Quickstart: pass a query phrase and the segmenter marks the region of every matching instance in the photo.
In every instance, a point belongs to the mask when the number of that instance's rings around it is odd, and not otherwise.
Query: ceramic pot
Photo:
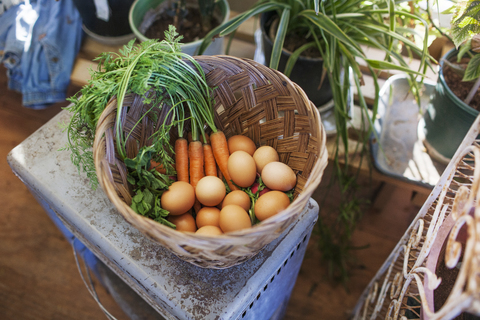
[[[443,58],[440,62],[440,67],[438,80],[433,94],[427,107],[423,117],[424,123],[424,132],[425,138],[424,142],[427,148],[437,160],[446,163],[451,159],[473,123],[479,112],[466,104],[455,95],[446,84],[443,70],[444,64],[443,60],[449,60],[456,56],[457,50],[452,48]]]
[[[101,1],[87,0],[72,0],[79,13],[82,18],[83,28],[88,35],[101,42],[107,44],[117,44],[124,43],[133,38],[133,33],[128,23],[127,24],[129,10],[134,0],[105,0]]]
[[[325,78],[321,87],[319,89],[323,67],[323,60],[320,58],[312,58],[300,56],[295,64],[289,77],[294,82],[298,84],[305,92],[311,101],[319,108],[329,103],[333,97],[328,77]],[[268,66],[270,62],[271,53],[273,48],[273,43],[269,36],[271,26],[273,22],[278,15],[273,11],[266,12],[261,15],[260,24],[262,32],[262,44],[265,56],[265,64]],[[292,53],[284,49],[281,55],[278,68],[279,71],[284,72],[287,61]]]
[[[130,27],[138,40],[142,42],[148,40],[149,40],[144,34],[147,29],[155,20],[158,13],[168,7],[170,3],[164,0],[136,0],[131,7],[128,18]],[[222,24],[228,21],[230,14],[230,10],[228,2],[225,0],[221,0],[217,2],[217,7],[214,13]],[[215,55],[224,54],[224,43],[223,38],[216,38],[207,48],[203,54],[206,55]],[[189,43],[182,43],[181,46],[182,52],[193,56],[193,55],[197,54],[198,48],[204,39],[200,39]],[[197,5],[197,1],[191,0],[187,0],[187,5]]]

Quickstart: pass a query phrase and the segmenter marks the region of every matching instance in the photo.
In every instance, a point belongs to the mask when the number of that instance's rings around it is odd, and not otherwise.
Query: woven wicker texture
[[[276,215],[249,229],[231,233],[217,237],[206,237],[174,230],[135,213],[129,206],[131,202],[130,188],[126,180],[126,170],[124,165],[115,154],[114,124],[117,110],[115,99],[110,101],[98,122],[93,151],[97,175],[101,186],[111,201],[126,220],[151,239],[160,243],[180,258],[197,266],[211,268],[227,268],[241,263],[252,257],[263,247],[277,237],[295,221],[321,180],[327,162],[326,137],[318,111],[299,87],[282,74],[250,60],[226,56],[199,56],[195,58],[200,64],[206,75],[208,85],[214,89],[216,126],[228,137],[239,134],[250,137],[258,146],[269,145],[277,150],[281,161],[289,165],[297,174],[296,198],[287,209]],[[127,106],[121,116],[124,132],[130,135],[127,145],[127,157],[133,158],[140,147],[149,143],[148,139],[168,112],[167,108],[163,108],[158,118],[150,114],[141,120],[141,124],[132,129],[137,121],[150,109],[150,105],[144,105],[142,96],[128,95],[123,105]],[[171,132],[173,141],[176,132]]]

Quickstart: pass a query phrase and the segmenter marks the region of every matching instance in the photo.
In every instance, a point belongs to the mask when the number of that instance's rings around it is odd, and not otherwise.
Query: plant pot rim
[[[114,46],[124,44],[128,42],[134,38],[135,36],[133,32],[124,35],[116,36],[106,36],[100,35],[92,31],[84,24],[82,24],[82,29],[88,37],[89,37],[100,43]]]
[[[454,48],[450,50],[440,59],[439,77],[438,81],[442,83],[446,90],[446,92],[457,105],[464,110],[470,114],[474,116],[477,116],[480,112],[468,105],[454,94],[453,92],[446,83],[443,71],[444,65],[444,60],[447,60],[456,55],[458,51],[456,48]]]
[[[134,22],[133,17],[133,12],[138,3],[146,0],[135,0],[131,6],[129,11],[128,18],[129,23],[133,33],[138,40],[142,42],[147,41],[152,39],[146,37],[144,34],[139,31]],[[220,24],[226,23],[229,19],[230,13],[230,9],[229,4],[227,0],[220,0],[216,2],[219,6],[225,6],[225,14]],[[182,48],[197,47],[203,42],[203,38],[198,40],[190,42],[180,44]],[[160,4],[165,2],[168,0],[163,0],[158,3]]]
[[[269,44],[273,46],[273,43],[271,39],[268,35],[267,30],[265,30],[266,23],[265,18],[268,14],[278,16],[278,14],[274,11],[266,11],[268,12],[264,12],[261,14],[260,23],[260,27],[262,31],[262,33],[264,37],[269,43]],[[311,61],[319,61],[317,60],[323,61],[322,57],[309,57],[301,55],[296,59],[298,60]],[[282,50],[286,55],[291,56],[292,52],[284,48],[282,48]]]

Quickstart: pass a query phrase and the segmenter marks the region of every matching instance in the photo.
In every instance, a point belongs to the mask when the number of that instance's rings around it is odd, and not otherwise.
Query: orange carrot
[[[198,182],[204,175],[204,160],[203,147],[201,142],[197,140],[198,141],[193,141],[189,143],[188,155],[190,162],[190,184],[195,188]]]
[[[154,161],[155,160],[151,160],[150,163],[150,169],[155,168],[155,170],[162,174],[166,174],[166,170],[163,166],[163,165],[159,163]]]
[[[190,163],[190,184],[195,188],[198,182],[204,175],[204,160],[203,147],[201,142],[197,140],[198,141],[193,141],[189,142],[189,146],[188,150]],[[196,198],[194,206],[195,214],[202,208],[200,202]]]
[[[209,134],[205,133],[204,132],[203,139],[203,148],[205,160],[205,175],[208,176],[217,176],[217,167],[210,142]]]
[[[204,139],[204,143],[208,144],[212,144],[210,142],[210,139],[209,134],[205,133],[204,135],[205,141]]]
[[[188,144],[186,139],[182,138],[178,138],[175,142],[175,157],[177,176],[177,180],[180,181],[189,182],[188,158]]]
[[[227,164],[229,156],[229,153],[227,141],[225,135],[221,130],[216,132],[210,135],[210,140],[214,156],[217,163],[222,174],[225,178],[227,183],[231,190],[231,191],[239,189],[232,183],[231,178],[228,171]]]
[[[211,145],[207,144],[203,144],[203,149],[205,161],[205,175],[210,176],[217,176],[217,167],[213,153]]]

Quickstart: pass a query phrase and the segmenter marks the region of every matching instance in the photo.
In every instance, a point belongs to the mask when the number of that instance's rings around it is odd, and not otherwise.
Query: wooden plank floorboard
[[[358,230],[354,237],[361,243],[367,242],[370,246],[370,248],[357,251],[354,254],[355,261],[354,266],[351,270],[350,279],[346,286],[331,281],[327,276],[326,267],[321,260],[319,251],[315,246],[315,237],[311,241],[294,289],[287,310],[286,319],[303,319],[307,320],[330,319],[346,320],[351,317],[351,313],[364,289],[396,244],[396,242],[383,239],[382,237],[378,236]]]
[[[316,245],[319,236],[313,235],[311,239],[290,301],[287,310],[286,319],[292,320],[303,319],[309,320],[326,319],[332,319],[346,320],[351,317],[351,313],[365,288],[389,255],[417,213],[419,208],[409,201],[412,191],[392,186],[394,190],[386,195],[389,199],[384,199],[385,205],[381,207],[367,206],[352,238],[352,244],[356,247],[366,247],[363,249],[351,251],[351,265],[349,279],[345,286],[331,280],[328,276],[328,268],[321,259],[321,254]],[[359,194],[365,201],[371,201],[380,183],[364,178],[359,180],[360,187]],[[319,213],[324,214],[333,208],[339,199],[332,193]],[[312,197],[321,204],[323,191],[329,178],[330,171],[327,171],[318,192]]]
[[[68,319],[77,320],[106,318],[89,294],[78,273],[71,246],[19,179],[12,173],[6,161],[7,153],[60,111],[68,103],[61,103],[44,110],[34,111],[21,106],[21,95],[7,89],[6,70],[0,66],[0,193],[0,287],[0,319],[37,319]],[[365,287],[389,254],[419,208],[409,202],[411,191],[395,187],[383,200],[384,206],[367,210],[354,235],[354,245],[369,244],[369,248],[353,252],[354,261],[351,277],[346,288],[328,279],[326,265],[320,260],[320,253],[316,247],[316,235],[311,238],[303,265],[286,312],[286,320],[347,319]],[[101,301],[118,319],[127,319],[103,287],[97,286]],[[334,195],[322,207],[322,213],[339,204]],[[376,186],[366,180],[371,187],[365,193],[365,198],[370,199]],[[321,187],[326,187],[328,180],[327,174]],[[71,87],[70,95],[80,88]],[[322,191],[316,197],[320,199]]]

